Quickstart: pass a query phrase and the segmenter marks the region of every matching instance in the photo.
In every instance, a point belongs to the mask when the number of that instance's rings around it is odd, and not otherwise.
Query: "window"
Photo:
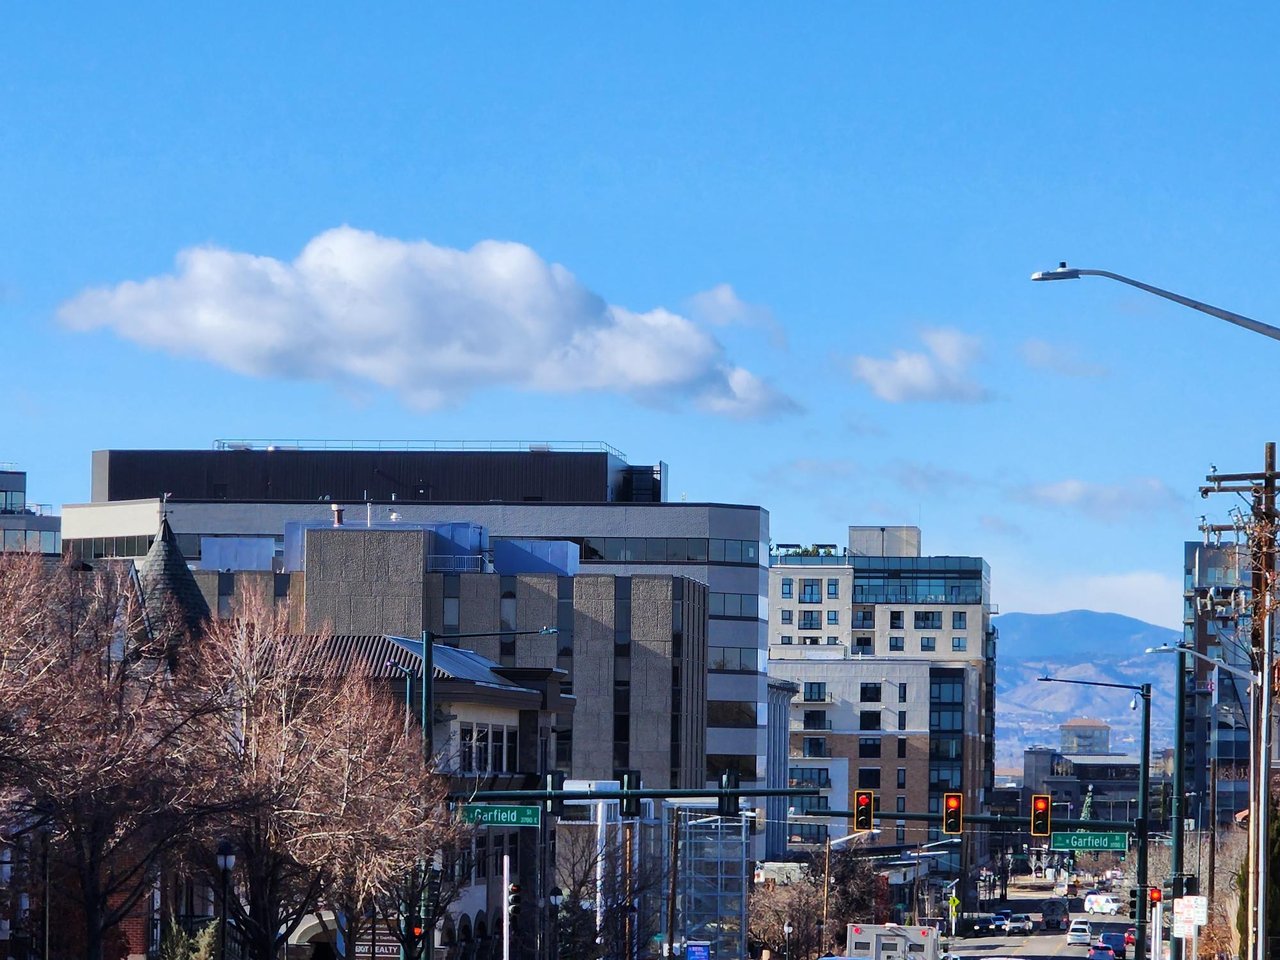
[[[904,612],[900,610],[893,611],[890,611],[890,629],[904,629]]]
[[[874,608],[869,609],[857,609],[853,611],[853,627],[860,629],[873,629],[875,625],[875,615]]]
[[[839,583],[838,579],[828,579],[826,583],[826,594],[829,599],[838,599],[839,595]]]
[[[899,737],[897,740],[897,754],[898,758],[906,758],[907,754],[907,740],[903,737]]]
[[[881,756],[881,740],[877,737],[861,737],[859,741],[858,757],[865,759],[879,759]]]
[[[793,645],[793,635],[780,635],[780,643],[783,645]]]
[[[838,636],[834,636],[828,635],[826,638],[827,645],[839,645],[839,640]]]
[[[907,711],[901,709],[898,713],[898,729],[903,730],[907,729]]]
[[[831,730],[831,724],[825,711],[821,710],[805,710],[803,713],[803,729],[808,730]]]
[[[717,701],[713,700],[707,702],[706,714],[708,727],[747,728],[754,728],[757,722],[756,711],[756,706],[754,702],[733,701]]]
[[[780,612],[780,622],[783,624],[793,624],[793,611],[789,609],[782,609]]]
[[[903,636],[889,636],[889,648],[891,652],[903,652],[905,648]]]
[[[864,682],[860,684],[860,700],[864,703],[877,703],[881,702],[882,691],[880,682]]]
[[[830,810],[829,797],[825,796],[800,796],[794,798],[793,806],[797,814],[803,815],[810,814],[814,811]]]
[[[805,701],[812,702],[825,702],[827,699],[827,686],[825,682],[805,682],[803,686],[803,697]]]
[[[804,757],[815,758],[825,758],[830,756],[827,749],[825,737],[804,737],[803,742],[802,749]]]
[[[895,808],[896,812],[905,812],[906,808],[905,804],[907,799],[903,796],[897,796],[895,804]]]
[[[784,599],[791,599],[793,596],[793,584],[794,582],[792,578],[783,578],[781,581],[781,597]]]
[[[904,703],[908,702],[908,687],[906,683],[897,683],[896,685],[898,692],[898,703]]]
[[[896,785],[898,789],[905,789],[907,785],[907,772],[906,768],[897,768],[897,781]]]
[[[832,787],[831,780],[828,768],[789,768],[789,781],[792,786],[808,786],[823,789]]]
[[[488,836],[482,831],[477,833],[475,843],[475,871],[477,880],[484,880],[487,876],[489,863],[488,848]]]
[[[897,845],[905,845],[905,825],[901,824],[895,825],[895,841]]]
[[[710,615],[716,617],[753,618],[758,617],[759,597],[755,594],[717,593],[710,593],[708,610]]]
[[[869,656],[873,654],[873,638],[870,636],[859,636],[855,638],[855,652],[860,655]]]
[[[920,648],[921,652],[931,652],[936,650],[936,637],[930,636],[920,636]]]
[[[941,611],[916,611],[914,614],[914,625],[915,629],[929,629],[938,630],[942,628],[942,618]]]
[[[967,647],[967,640],[964,636],[952,637],[952,651],[965,651]]]
[[[859,717],[859,729],[866,731],[877,731],[882,729],[881,722],[881,712],[878,710],[865,710],[860,712]]]
[[[952,630],[963,630],[967,628],[967,613],[964,611],[953,611],[952,616]]]
[[[799,627],[802,630],[817,630],[821,629],[821,611],[817,610],[804,610],[800,611],[801,617]]]
[[[821,603],[821,581],[817,579],[801,579],[801,592],[800,603]]]
[[[839,610],[827,610],[826,615],[826,621],[827,625],[839,625]]]
[[[858,788],[863,789],[878,789],[881,785],[881,773],[880,768],[872,767],[870,768],[859,768],[858,775]]]

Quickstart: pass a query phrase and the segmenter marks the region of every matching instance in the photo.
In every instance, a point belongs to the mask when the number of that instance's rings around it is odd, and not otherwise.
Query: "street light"
[[[1071,280],[1086,276],[1098,276],[1114,280],[1137,288],[1268,337],[1280,341],[1280,328],[1158,288],[1124,276],[1107,271],[1089,269],[1069,268],[1063,260],[1057,268],[1033,273],[1030,279],[1034,281]]]
[[[789,919],[784,924],[783,928],[784,936],[784,960],[790,960],[790,941],[793,930],[793,927]]]
[[[1039,682],[1048,682],[1130,690],[1135,691],[1135,701],[1140,699],[1142,706],[1141,747],[1138,792],[1138,819],[1135,825],[1135,831],[1138,844],[1136,869],[1138,886],[1145,889],[1148,885],[1148,861],[1147,838],[1148,828],[1150,764],[1150,729],[1151,685],[1147,683],[1138,685],[1109,682],[1077,680],[1045,676],[1038,678]],[[1147,920],[1145,911],[1140,911],[1136,923],[1135,960],[1145,960]]]
[[[216,854],[216,863],[221,875],[222,910],[220,920],[220,944],[219,953],[221,960],[226,960],[227,952],[227,945],[229,886],[229,879],[236,860],[231,842],[224,840],[219,843]]]

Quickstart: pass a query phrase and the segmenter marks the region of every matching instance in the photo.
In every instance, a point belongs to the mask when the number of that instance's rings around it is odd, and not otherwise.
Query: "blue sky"
[[[1182,544],[1206,510],[1223,516],[1230,502],[1201,502],[1194,489],[1209,468],[1253,470],[1274,430],[1267,395],[1279,344],[1105,280],[1033,285],[1027,275],[1061,260],[1123,273],[1280,324],[1273,238],[1277,217],[1277,11],[1251,4],[1080,4],[1057,10],[1023,4],[563,5],[288,5],[8,7],[0,34],[0,327],[4,333],[0,457],[27,467],[35,500],[87,500],[92,448],[205,446],[218,437],[607,440],[636,462],[669,461],[674,497],[760,503],[770,508],[775,541],[842,541],[847,523],[921,523],[928,552],[986,555],[1004,611],[1092,607],[1177,624]]]

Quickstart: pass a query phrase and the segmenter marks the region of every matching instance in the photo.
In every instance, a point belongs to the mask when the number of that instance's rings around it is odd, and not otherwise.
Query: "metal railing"
[[[626,457],[622,451],[602,441],[517,440],[474,441],[470,440],[350,440],[302,439],[297,438],[275,439],[263,438],[245,439],[215,439],[213,449],[219,451],[252,450],[364,451],[415,452],[423,451],[460,452],[597,452],[608,453],[625,461]]]

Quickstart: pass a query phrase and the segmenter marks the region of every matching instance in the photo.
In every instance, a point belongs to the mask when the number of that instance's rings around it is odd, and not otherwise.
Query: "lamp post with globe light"
[[[219,952],[220,960],[226,960],[227,954],[227,940],[229,901],[230,875],[234,868],[236,859],[232,845],[229,841],[223,840],[218,845],[216,856],[216,863],[220,872],[221,882],[221,914],[219,922]]]

